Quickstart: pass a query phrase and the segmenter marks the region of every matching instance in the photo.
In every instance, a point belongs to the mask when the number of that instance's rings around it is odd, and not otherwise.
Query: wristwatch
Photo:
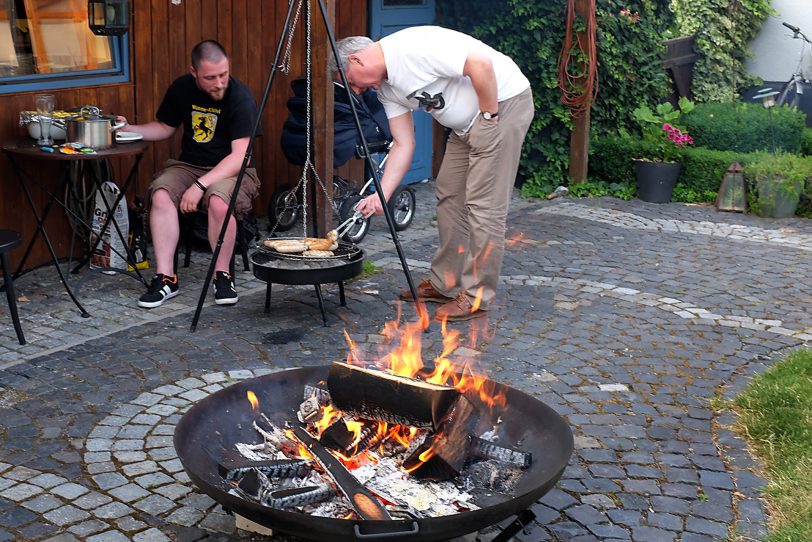
[[[481,113],[483,114],[482,115],[485,120],[492,120],[497,118],[498,114],[498,112],[493,113],[486,111],[485,111]]]

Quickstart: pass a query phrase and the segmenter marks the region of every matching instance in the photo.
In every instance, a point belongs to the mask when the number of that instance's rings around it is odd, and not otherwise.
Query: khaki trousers
[[[506,221],[510,197],[514,185],[524,139],[534,115],[532,92],[528,89],[519,95],[499,103],[498,122],[488,121],[479,116],[469,131],[461,136],[453,132],[448,141],[443,161],[436,180],[437,212],[439,235],[439,245],[432,261],[430,278],[435,288],[451,298],[463,291],[473,303],[478,296],[481,300],[480,307],[485,309],[495,296],[504,254]]]

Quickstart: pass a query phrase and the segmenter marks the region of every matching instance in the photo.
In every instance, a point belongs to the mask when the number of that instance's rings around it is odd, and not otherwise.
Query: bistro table
[[[9,159],[37,224],[37,229],[28,244],[22,259],[13,275],[15,279],[20,275],[37,238],[41,234],[49,252],[53,264],[65,289],[83,317],[90,316],[79,301],[70,286],[59,264],[58,258],[49,238],[44,224],[54,203],[60,206],[75,219],[90,229],[87,218],[80,216],[60,200],[60,196],[78,177],[71,176],[71,164],[78,161],[80,166],[89,166],[95,161],[102,161],[112,158],[134,156],[135,160],[114,203],[110,205],[106,198],[101,198],[107,208],[107,215],[101,229],[102,233],[112,223],[127,253],[127,260],[141,282],[146,283],[135,263],[127,238],[128,232],[122,232],[117,222],[113,220],[113,212],[136,176],[138,166],[146,149],[146,142],[138,141],[122,144],[116,144],[110,148],[89,153],[62,154],[56,147],[52,152],[45,151],[31,138],[20,138],[2,144],[2,149]],[[58,162],[60,166],[56,188],[52,191],[25,174],[18,160],[30,160],[52,162]],[[44,207],[40,213],[29,189],[30,184],[36,185],[49,196]],[[81,175],[86,175],[92,178],[95,188],[100,191],[103,181],[92,167],[80,167]],[[95,241],[75,271],[87,262],[101,240],[101,236],[96,236]]]

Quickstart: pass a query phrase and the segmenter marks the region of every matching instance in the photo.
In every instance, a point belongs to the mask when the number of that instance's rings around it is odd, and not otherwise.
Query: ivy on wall
[[[748,75],[745,64],[749,51],[749,44],[757,35],[769,15],[776,14],[771,5],[771,0],[671,0],[673,10],[676,17],[676,27],[681,35],[695,35],[695,49],[700,55],[694,67],[694,78],[692,88],[696,100],[721,102],[735,100],[742,89],[755,83],[752,77]]]

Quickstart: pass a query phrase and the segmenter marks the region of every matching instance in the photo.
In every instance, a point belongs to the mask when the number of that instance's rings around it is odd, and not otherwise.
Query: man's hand
[[[376,215],[383,215],[383,208],[380,202],[379,194],[374,193],[362,199],[356,204],[355,209],[365,217]]]
[[[198,210],[199,204],[204,194],[202,190],[193,183],[183,194],[179,207],[180,211],[184,213],[192,213]]]

